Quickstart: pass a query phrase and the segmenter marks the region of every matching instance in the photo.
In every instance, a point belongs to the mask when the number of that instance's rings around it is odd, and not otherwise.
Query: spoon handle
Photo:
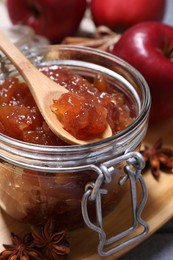
[[[1,30],[0,32],[0,48],[3,53],[11,60],[17,69],[21,74],[22,71],[23,78],[26,73],[30,73],[30,70],[36,69],[35,68],[27,59],[21,52],[10,40]],[[28,77],[28,74],[25,76]]]
[[[21,52],[9,39],[1,30],[0,33],[0,49],[9,59],[11,61],[22,76],[26,82],[29,87],[32,94],[35,100],[40,104],[41,100],[45,100],[47,93],[49,93],[52,91],[50,90],[55,91],[55,88],[58,92],[62,92],[62,93],[66,92],[64,87],[52,81],[52,80],[39,71]],[[38,97],[39,95],[39,99],[38,101]]]

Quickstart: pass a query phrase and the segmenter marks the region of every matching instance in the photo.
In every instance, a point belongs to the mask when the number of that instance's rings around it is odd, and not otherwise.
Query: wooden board
[[[144,210],[143,215],[143,219],[149,224],[150,228],[148,236],[152,234],[170,219],[173,217],[173,174],[161,173],[160,181],[156,181],[152,176],[150,172],[144,173],[144,178],[147,185],[149,194],[147,204]],[[97,248],[98,240],[97,235],[86,227],[77,231],[69,233],[69,240],[71,244],[71,253],[68,258],[70,260],[99,260],[104,259],[97,254]],[[159,137],[163,137],[164,142],[164,146],[173,147],[173,120],[170,120],[160,125],[150,126],[146,137],[145,142],[149,144],[153,144]],[[112,212],[104,220],[105,226],[110,236],[114,230],[117,226],[120,230],[125,226],[129,225],[129,221],[128,217],[129,211],[129,205],[127,205],[125,196],[121,205],[119,209]],[[0,212],[0,252],[3,248],[2,244],[10,242],[9,232],[12,231],[18,234],[26,233],[27,228],[24,224],[20,224],[9,217],[2,212]],[[123,254],[141,242],[142,241],[138,241],[138,243],[121,251],[114,255],[106,258],[106,259],[111,260],[115,259]],[[135,232],[139,232],[138,228]]]

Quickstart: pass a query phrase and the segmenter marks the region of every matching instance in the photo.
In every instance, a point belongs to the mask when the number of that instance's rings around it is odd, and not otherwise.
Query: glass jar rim
[[[25,53],[26,56],[35,51],[43,50],[46,48],[65,50],[80,50],[101,56],[110,60],[117,62],[121,66],[129,71],[138,81],[142,90],[144,97],[144,102],[140,112],[136,117],[132,123],[124,129],[112,136],[98,141],[87,144],[81,145],[76,145],[56,146],[52,146],[44,145],[29,143],[12,138],[7,136],[3,134],[0,134],[0,141],[5,142],[9,142],[10,145],[18,146],[25,149],[31,150],[36,149],[40,151],[48,151],[46,152],[55,151],[62,151],[69,152],[82,150],[84,151],[88,149],[99,147],[103,146],[116,140],[120,139],[124,137],[132,131],[134,131],[138,126],[140,124],[145,121],[148,116],[148,111],[150,110],[151,102],[151,98],[150,91],[148,85],[146,81],[139,71],[138,71],[132,66],[128,63],[120,58],[114,55],[101,50],[95,49],[89,47],[66,45],[60,44],[62,45],[46,45],[34,47],[29,50]]]

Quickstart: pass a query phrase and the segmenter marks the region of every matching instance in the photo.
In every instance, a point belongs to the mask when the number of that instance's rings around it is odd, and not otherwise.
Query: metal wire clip
[[[97,179],[95,183],[91,183],[86,186],[86,190],[83,196],[81,204],[83,218],[87,226],[99,234],[98,254],[101,256],[107,256],[111,255],[145,237],[149,230],[148,224],[141,218],[141,215],[147,200],[147,190],[145,182],[141,174],[141,172],[145,165],[145,163],[141,154],[137,152],[130,152],[116,158],[108,161],[100,165],[99,170],[97,168],[97,171],[99,174]],[[106,238],[106,234],[103,228],[102,206],[101,197],[107,193],[107,190],[101,188],[103,183],[107,183],[111,182],[111,175],[114,171],[114,168],[117,163],[123,162],[124,161],[127,163],[124,167],[125,176],[119,181],[120,185],[122,185],[128,180],[130,181],[131,191],[132,210],[133,222],[131,227],[112,237],[108,239]],[[88,201],[90,200],[95,201],[97,224],[91,223],[88,213]],[[137,180],[139,181],[142,189],[142,197],[139,203],[137,203],[137,188],[136,186]],[[128,236],[134,232],[138,225],[140,225],[143,227],[143,231],[141,233],[128,238]],[[105,246],[112,245],[111,249],[105,250]],[[122,238],[126,238],[126,240],[122,242],[120,241]],[[113,243],[118,242],[114,247]]]

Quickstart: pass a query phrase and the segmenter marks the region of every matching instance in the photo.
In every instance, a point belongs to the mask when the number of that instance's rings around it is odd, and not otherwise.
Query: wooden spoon
[[[96,138],[84,140],[79,140],[77,139],[64,129],[62,125],[55,114],[51,110],[50,105],[64,93],[69,91],[62,86],[50,79],[37,69],[19,50],[1,31],[0,33],[0,48],[9,59],[14,65],[25,80],[41,113],[44,119],[47,123],[52,131],[56,135],[61,139],[68,143],[73,144],[85,144],[97,141],[101,139],[106,138],[112,135],[112,132],[108,124],[106,130],[102,134],[100,138]]]

